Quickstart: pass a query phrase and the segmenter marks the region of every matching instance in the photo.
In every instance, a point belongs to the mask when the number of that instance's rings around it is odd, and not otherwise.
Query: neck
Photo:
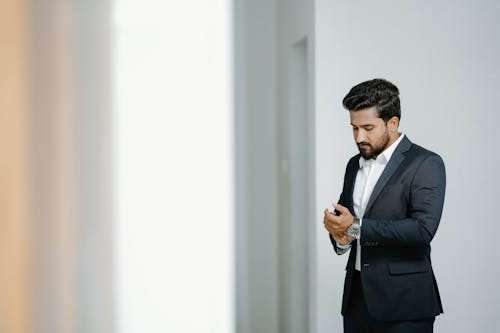
[[[391,134],[389,135],[390,139],[388,145],[387,143],[387,147],[388,147],[394,143],[394,142],[398,140],[401,135],[401,133],[396,131],[395,133],[391,135]]]
[[[389,139],[388,143],[385,146],[383,152],[395,142],[398,140],[402,133],[396,132],[392,134],[389,134]],[[375,155],[377,156],[372,157],[373,160],[376,160],[379,155]]]

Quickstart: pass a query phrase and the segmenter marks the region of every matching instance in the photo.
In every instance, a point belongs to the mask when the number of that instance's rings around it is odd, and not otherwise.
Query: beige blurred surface
[[[96,332],[113,332],[112,229],[109,200],[109,83],[109,2],[94,0],[75,2],[67,0],[51,0],[42,2],[33,0],[0,0],[0,312],[0,332],[16,333],[33,332],[45,333]]]
[[[0,94],[0,332],[18,333],[30,331],[31,320],[30,309],[30,287],[29,228],[30,210],[28,186],[28,126],[27,115],[28,81],[27,77],[28,67],[27,44],[28,36],[26,7],[24,1],[14,0],[0,0],[0,7]]]

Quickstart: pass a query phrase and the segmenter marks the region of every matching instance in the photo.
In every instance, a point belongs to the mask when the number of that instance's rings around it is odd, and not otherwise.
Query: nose
[[[360,129],[355,134],[355,140],[358,144],[362,142],[366,141],[366,137],[364,131]]]

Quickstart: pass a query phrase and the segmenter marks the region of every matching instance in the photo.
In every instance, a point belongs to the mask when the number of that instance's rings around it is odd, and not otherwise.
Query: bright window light
[[[192,0],[188,1],[142,0],[115,0],[113,12],[114,32],[113,84],[114,88],[114,190],[115,198],[117,327],[119,333],[202,332],[228,333],[233,331],[233,284],[233,146],[231,60],[231,0]]]

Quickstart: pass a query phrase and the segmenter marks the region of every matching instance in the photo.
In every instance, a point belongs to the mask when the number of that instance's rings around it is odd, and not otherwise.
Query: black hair
[[[401,119],[401,112],[398,88],[390,82],[384,79],[374,79],[355,85],[344,98],[343,101],[343,106],[350,111],[355,111],[376,106],[380,117],[387,123],[388,120],[395,116],[399,119]]]

